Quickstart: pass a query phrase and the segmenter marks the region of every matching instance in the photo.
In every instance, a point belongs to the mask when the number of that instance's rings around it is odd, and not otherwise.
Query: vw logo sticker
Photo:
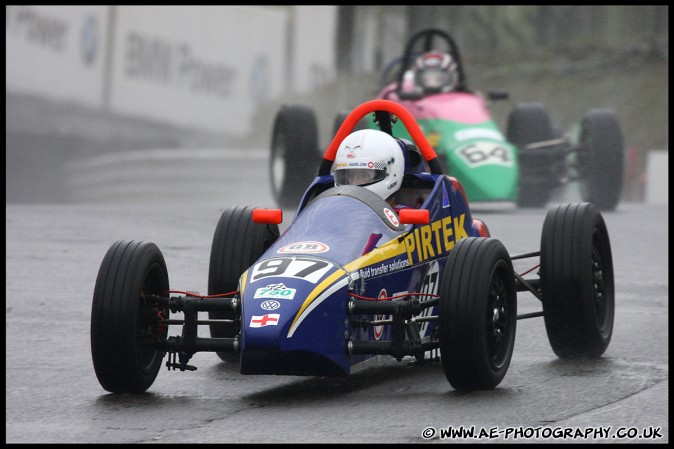
[[[280,303],[278,301],[272,300],[265,300],[265,301],[261,303],[260,307],[264,310],[265,310],[269,311],[278,309],[280,307]]]

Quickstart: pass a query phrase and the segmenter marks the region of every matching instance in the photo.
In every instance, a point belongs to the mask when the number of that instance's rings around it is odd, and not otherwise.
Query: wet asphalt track
[[[6,443],[387,443],[423,443],[422,431],[431,426],[437,431],[431,442],[447,442],[437,437],[440,428],[485,430],[501,441],[529,443],[537,440],[522,438],[548,428],[575,432],[581,428],[598,438],[549,439],[545,442],[668,442],[668,207],[623,202],[615,212],[604,214],[611,238],[616,278],[616,317],[612,342],[604,356],[596,361],[568,362],[556,358],[549,345],[542,318],[519,321],[514,356],[504,381],[494,391],[461,393],[452,390],[439,365],[416,367],[394,361],[344,378],[325,378],[240,375],[236,364],[221,362],[214,353],[199,353],[192,359],[196,372],[162,371],[146,395],[110,395],[98,385],[91,361],[89,335],[91,299],[98,268],[107,248],[117,239],[153,240],[165,254],[172,288],[206,293],[209,252],[213,231],[223,208],[234,204],[273,207],[266,175],[265,152],[253,152],[243,159],[205,151],[202,162],[182,158],[153,165],[154,181],[125,180],[120,188],[112,179],[103,183],[73,174],[72,182],[81,187],[75,203],[56,205],[6,205]],[[537,250],[545,210],[479,210],[473,214],[486,222],[493,236],[501,239],[511,254]],[[610,438],[622,430],[655,436],[644,440],[600,438],[596,430],[609,429]],[[528,294],[519,294],[520,313],[540,309],[536,299]],[[494,440],[468,438],[454,442],[488,442]],[[286,224],[292,219],[292,211],[286,211]]]

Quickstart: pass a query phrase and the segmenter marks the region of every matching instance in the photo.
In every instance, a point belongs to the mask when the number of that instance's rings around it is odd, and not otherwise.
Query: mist
[[[513,102],[494,107],[493,114],[502,124],[515,101],[540,101],[546,104],[554,121],[565,130],[571,129],[589,108],[613,108],[621,120],[627,152],[624,198],[631,201],[645,201],[649,152],[668,149],[668,6],[196,6],[15,6],[7,6],[6,155],[6,203],[71,203],[136,200],[140,191],[159,198],[169,186],[165,177],[146,177],[159,168],[200,178],[213,189],[236,187],[231,179],[222,179],[211,169],[216,162],[207,154],[264,155],[269,149],[274,115],[283,103],[305,104],[316,109],[322,147],[329,143],[334,115],[375,97],[385,64],[402,53],[407,38],[417,30],[435,26],[452,34],[460,46],[469,83],[475,90],[505,89]],[[183,196],[210,200],[204,189],[182,179]],[[191,162],[186,166],[176,165],[176,158]]]

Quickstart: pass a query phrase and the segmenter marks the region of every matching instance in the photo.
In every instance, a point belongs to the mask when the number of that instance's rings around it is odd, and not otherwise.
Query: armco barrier
[[[260,176],[255,180],[256,194],[269,199],[269,206],[273,206],[271,188],[266,182],[268,149],[208,148],[179,149],[175,148],[157,148],[123,153],[113,153],[70,161],[64,167],[65,186],[67,201],[75,203],[110,204],[163,204],[167,203],[191,205],[200,204],[219,205],[225,190],[240,189],[242,198],[251,198],[250,167],[260,167]]]

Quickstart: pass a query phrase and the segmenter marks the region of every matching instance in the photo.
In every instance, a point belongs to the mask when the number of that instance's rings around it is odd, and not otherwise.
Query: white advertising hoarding
[[[335,79],[336,72],[335,65],[335,37],[337,22],[337,5],[295,5],[293,9],[292,38],[292,65],[291,74],[294,91],[298,93],[307,93]]]
[[[252,114],[258,106],[281,93],[285,63],[287,26],[287,12],[281,9],[238,6],[201,6],[117,6],[110,105],[113,111],[169,122],[173,124],[241,135],[250,132]]]
[[[108,6],[6,5],[6,90],[18,93],[41,96],[60,101],[72,101],[98,107],[102,105],[105,62],[105,41],[108,30]]]

